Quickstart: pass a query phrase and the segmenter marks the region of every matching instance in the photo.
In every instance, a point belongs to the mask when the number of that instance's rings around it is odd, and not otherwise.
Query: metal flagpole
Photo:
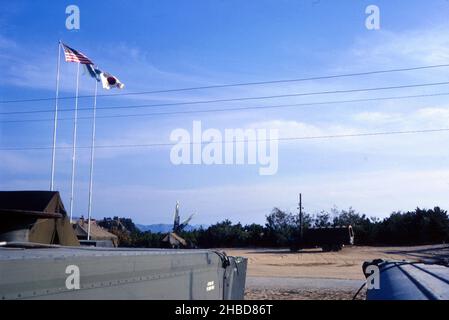
[[[71,187],[70,210],[70,221],[72,224],[73,214],[74,191],[74,184],[76,156],[76,151],[77,131],[78,109],[78,104],[79,86],[80,64],[78,62],[77,69],[76,91],[75,104],[74,124],[73,135],[73,139],[72,160],[72,164]]]
[[[98,85],[98,81],[95,81],[95,92],[94,97],[93,114],[92,133],[91,152],[90,175],[89,193],[88,212],[88,233],[87,240],[90,240],[91,227],[91,223],[92,201],[93,179],[94,157],[95,146],[96,124],[96,113],[97,99]]]
[[[58,60],[57,65],[56,88],[55,108],[54,119],[53,140],[52,159],[51,168],[51,172],[50,191],[54,191],[54,186],[55,164],[56,143],[57,133],[57,127],[58,113],[59,91],[60,74],[61,52],[61,43],[59,40],[58,45]]]

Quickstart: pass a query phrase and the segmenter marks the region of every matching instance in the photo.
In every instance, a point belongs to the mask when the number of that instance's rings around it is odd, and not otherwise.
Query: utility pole
[[[299,208],[298,206],[299,212],[299,226],[300,238],[302,241],[303,231],[303,215],[302,208],[303,210],[302,203],[302,195],[300,192],[299,197]]]

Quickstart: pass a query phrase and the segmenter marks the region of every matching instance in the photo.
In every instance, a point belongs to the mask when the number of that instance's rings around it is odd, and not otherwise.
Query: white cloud
[[[364,38],[358,38],[353,47],[342,56],[342,60],[351,61],[351,67],[357,67],[361,66],[365,67],[369,66],[372,68],[379,65],[384,66],[397,66],[401,65],[406,66],[419,66],[424,65],[447,64],[449,57],[449,28],[444,24],[439,26],[433,26],[426,29],[412,29],[399,32],[393,32],[384,29]]]
[[[279,137],[282,138],[309,137],[321,136],[326,135],[340,135],[351,134],[356,133],[355,128],[351,128],[346,126],[330,123],[322,124],[316,124],[304,122],[300,122],[291,120],[274,120],[270,121],[265,121],[261,122],[253,123],[248,126],[250,128],[259,129],[277,129],[279,132]]]
[[[379,126],[391,124],[394,124],[397,130],[401,130],[414,128],[418,130],[421,129],[432,129],[449,128],[449,107],[423,107],[406,113],[388,112],[363,112],[355,114],[353,118],[358,124],[365,125],[374,125]]]
[[[359,122],[373,124],[382,124],[395,123],[401,120],[401,114],[397,113],[375,112],[362,112],[354,115],[354,120]]]
[[[449,107],[444,108],[442,107],[435,107],[431,108],[423,108],[418,110],[413,116],[414,120],[422,123],[426,122],[429,124],[436,126],[444,126],[449,127]]]
[[[42,170],[44,163],[41,161],[39,161],[29,153],[26,153],[14,151],[0,151],[0,155],[1,171],[10,173],[19,174],[24,174],[38,172]]]

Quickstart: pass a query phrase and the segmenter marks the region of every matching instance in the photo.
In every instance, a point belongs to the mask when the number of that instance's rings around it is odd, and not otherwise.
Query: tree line
[[[355,233],[355,245],[417,245],[445,243],[449,241],[449,218],[446,210],[436,207],[432,209],[422,209],[418,208],[413,211],[403,212],[394,212],[388,217],[383,219],[369,218],[364,214],[357,212],[352,208],[341,210],[334,208],[329,211],[323,211],[313,215],[307,213],[303,214],[303,229],[320,228],[352,225]],[[289,247],[299,229],[299,219],[298,215],[275,208],[266,216],[266,225],[254,224],[243,225],[239,223],[235,224],[228,219],[205,228],[189,231],[182,231],[179,235],[186,240],[190,248],[274,247],[272,248]],[[148,232],[141,232],[129,218],[115,218],[106,218],[98,223],[118,236],[120,246],[127,247],[137,247],[160,248],[167,245],[162,241],[166,234]],[[122,228],[111,227],[111,220],[120,220]]]

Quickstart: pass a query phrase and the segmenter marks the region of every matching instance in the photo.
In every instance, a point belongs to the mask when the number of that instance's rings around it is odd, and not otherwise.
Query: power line
[[[96,108],[98,110],[132,109],[144,108],[165,107],[185,105],[194,105],[214,103],[259,100],[283,98],[321,95],[336,94],[348,93],[365,92],[400,89],[424,87],[447,85],[449,84],[449,82],[437,82],[435,83],[415,84],[395,86],[368,88],[343,90],[323,91],[289,94],[264,96],[248,97],[237,98],[221,99],[197,101],[183,102],[159,104],[141,105],[134,105]],[[51,113],[55,111],[49,109],[47,110],[21,111],[11,112],[1,112],[0,115],[26,114],[47,113]],[[71,108],[72,109],[63,109],[59,112],[65,112],[72,111],[75,109]],[[92,110],[91,106],[90,108],[78,108],[78,110]]]
[[[397,131],[378,132],[370,133],[347,134],[333,135],[309,136],[271,139],[270,138],[266,139],[230,141],[199,142],[183,143],[161,143],[116,145],[99,145],[95,148],[105,149],[128,148],[140,148],[163,147],[171,147],[177,145],[200,145],[214,143],[225,143],[223,144],[232,143],[241,143],[260,142],[283,141],[317,140],[322,139],[350,138],[359,137],[365,137],[380,136],[393,135],[416,134],[434,133],[445,132],[449,132],[449,128],[442,128],[438,129],[419,130]],[[48,150],[54,147],[13,147],[7,148],[0,148],[0,151],[29,151]],[[73,146],[59,146],[55,149],[71,149]],[[77,146],[76,149],[90,149],[92,146]]]
[[[384,97],[348,100],[329,101],[306,103],[292,104],[265,106],[253,106],[229,108],[221,108],[202,110],[175,111],[169,112],[159,112],[153,113],[113,115],[97,116],[97,119],[129,118],[136,117],[148,117],[166,115],[209,113],[222,112],[251,110],[284,108],[299,107],[303,107],[338,104],[364,102],[365,102],[396,100],[431,97],[444,96],[448,96],[449,92],[445,92],[443,93],[412,95],[402,96]],[[0,123],[17,123],[40,122],[47,122],[55,120],[53,119],[26,119],[24,120],[6,120],[0,121]],[[83,117],[78,117],[79,120],[88,120],[93,118],[90,116]],[[68,118],[61,118],[57,121],[68,121],[74,119],[70,117]]]
[[[421,70],[438,68],[449,67],[449,64],[442,64],[438,65],[432,65],[415,67],[390,69],[355,73],[339,74],[335,75],[319,76],[302,78],[266,81],[254,82],[247,82],[228,84],[203,86],[183,88],[162,90],[147,91],[128,93],[107,94],[99,95],[97,97],[110,97],[121,96],[140,95],[177,92],[200,90],[224,88],[247,86],[251,86],[271,84],[288,83],[301,82],[319,80],[331,79],[347,77],[353,77],[371,75],[401,72]],[[0,101],[0,104],[26,102],[51,101],[56,99],[54,98],[34,98],[32,99],[28,99],[6,100]],[[61,97],[58,99],[63,100],[74,99],[74,96],[69,96],[65,97]],[[82,95],[78,98],[92,98],[94,95]]]

